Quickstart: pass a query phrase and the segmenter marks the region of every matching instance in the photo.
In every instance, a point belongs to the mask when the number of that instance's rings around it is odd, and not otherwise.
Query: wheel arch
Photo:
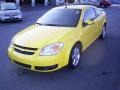
[[[73,43],[70,47],[71,48],[68,48],[66,52],[67,60],[66,58],[67,62],[66,60],[67,66],[69,62],[69,58],[72,50],[75,45],[78,44],[80,45],[81,53],[83,50],[83,46],[81,41],[77,41]]]
[[[74,45],[79,44],[80,46],[81,52],[83,50],[83,46],[81,41],[77,41]]]
[[[71,53],[73,49],[76,45],[79,45],[80,47],[80,52],[82,52],[82,42],[80,41],[76,41],[72,46],[70,51],[69,49],[69,53],[68,57],[69,55],[67,67],[70,68],[71,68],[71,63],[70,65],[71,62],[71,58],[70,60]],[[73,67],[72,69],[74,69]]]

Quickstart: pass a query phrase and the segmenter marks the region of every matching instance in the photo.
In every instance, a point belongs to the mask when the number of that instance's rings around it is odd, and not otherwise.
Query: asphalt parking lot
[[[120,18],[120,7],[114,7],[116,6],[105,9],[104,10],[106,11],[107,15],[107,36],[105,40],[101,40],[97,39],[90,47],[86,49],[82,56],[81,64],[80,64],[79,68],[73,71],[65,68],[55,72],[50,73],[46,73],[36,72],[24,69],[17,66],[10,61],[7,55],[7,49],[9,45],[11,39],[16,33],[30,25],[35,23],[36,20],[48,10],[51,9],[48,7],[44,8],[46,7],[37,8],[32,10],[32,8],[23,10],[23,15],[24,17],[22,22],[12,22],[0,23],[0,90],[120,90],[120,22],[119,24]]]

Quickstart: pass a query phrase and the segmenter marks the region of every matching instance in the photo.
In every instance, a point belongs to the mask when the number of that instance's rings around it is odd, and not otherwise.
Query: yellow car
[[[44,72],[48,72],[57,70],[63,67],[67,66],[72,69],[74,69],[78,66],[81,59],[81,53],[94,41],[99,37],[103,39],[104,37],[105,39],[106,31],[106,15],[104,11],[103,10],[93,6],[87,5],[71,5],[67,6],[64,6],[56,7],[52,9],[45,14],[40,18],[39,18],[35,24],[23,30],[16,35],[14,36],[8,49],[8,54],[11,60],[16,64],[20,66],[31,70]]]

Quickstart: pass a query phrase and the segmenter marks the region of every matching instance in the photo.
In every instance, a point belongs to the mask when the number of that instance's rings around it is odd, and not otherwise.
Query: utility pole
[[[31,5],[33,7],[35,7],[35,0],[32,0]]]
[[[16,0],[16,4],[18,8],[20,6],[19,3],[20,5],[20,0]]]
[[[48,6],[48,0],[45,0],[44,2],[44,6]]]
[[[56,5],[59,6],[59,0],[56,0]]]

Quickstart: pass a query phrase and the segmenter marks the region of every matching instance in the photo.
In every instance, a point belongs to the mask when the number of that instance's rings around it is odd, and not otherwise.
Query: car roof
[[[95,7],[91,5],[67,5],[65,6],[59,6],[55,8],[60,9],[67,8],[72,9],[85,9],[89,7]]]

